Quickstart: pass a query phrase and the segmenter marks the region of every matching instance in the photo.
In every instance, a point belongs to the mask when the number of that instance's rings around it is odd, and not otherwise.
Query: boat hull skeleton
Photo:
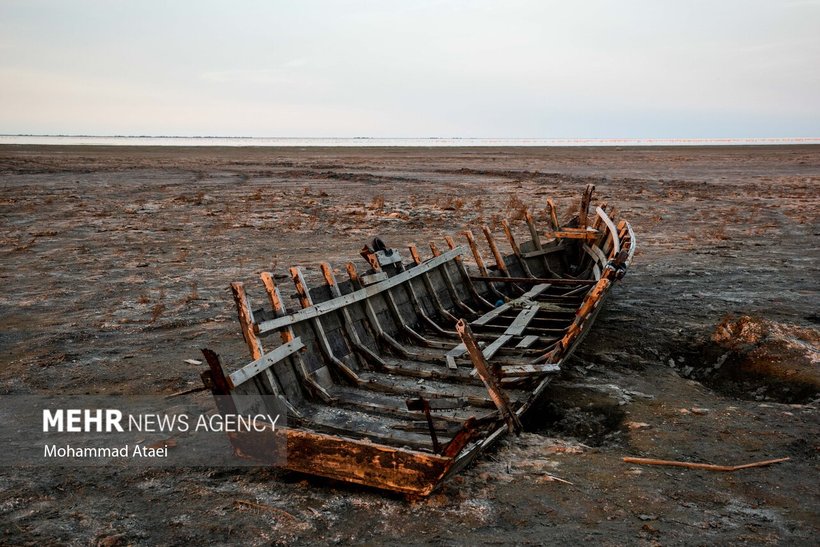
[[[631,225],[606,211],[606,205],[591,209],[593,185],[583,192],[580,206],[568,221],[559,226],[555,205],[548,199],[549,229],[540,232],[531,213],[526,215],[527,238],[517,241],[514,231],[521,228],[505,220],[501,225],[511,253],[503,255],[492,231],[485,226],[481,234],[487,243],[491,264],[482,256],[476,236],[468,230],[464,247],[445,237],[446,251],[431,243],[432,257],[424,261],[415,245],[409,247],[409,260],[376,238],[360,252],[368,268],[360,274],[353,262],[345,265],[346,279],[340,282],[329,263],[319,265],[324,283],[310,289],[300,268],[289,269],[300,308],[289,312],[270,272],[259,275],[271,308],[253,310],[243,283],[231,283],[241,329],[252,360],[228,373],[213,350],[203,350],[210,368],[203,372],[203,382],[213,393],[222,412],[232,411],[231,395],[256,396],[263,401],[276,397],[288,410],[288,426],[251,439],[235,435],[230,438],[237,455],[265,462],[275,446],[287,448],[287,469],[414,495],[426,495],[504,434],[521,430],[520,417],[530,408],[588,332],[613,283],[624,275],[637,247]]]

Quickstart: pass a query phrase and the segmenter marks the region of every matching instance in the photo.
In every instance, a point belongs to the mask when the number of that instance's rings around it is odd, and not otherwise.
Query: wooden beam
[[[478,281],[498,283],[505,283],[538,284],[545,283],[555,285],[593,285],[597,282],[596,280],[582,279],[550,278],[537,278],[515,277],[498,277],[470,276],[474,281]]]
[[[579,215],[579,228],[586,228],[588,221],[588,212],[595,186],[592,184],[588,184],[585,189],[581,201]]]
[[[525,258],[523,257],[519,247],[515,239],[508,221],[506,219],[502,219],[502,227],[514,253],[525,275],[529,277],[534,277]]]
[[[262,356],[258,359],[246,365],[240,369],[230,374],[228,378],[231,389],[234,389],[259,374],[266,371],[271,367],[304,347],[304,345],[298,337],[291,341],[282,345]]]
[[[560,226],[558,219],[556,206],[554,202],[551,198],[547,198],[547,206],[549,214],[550,221],[551,227],[553,231],[558,230]]]
[[[490,368],[483,354],[476,341],[468,324],[461,319],[456,325],[456,329],[466,347],[474,366],[487,389],[491,399],[498,409],[510,432],[519,433],[522,429],[522,425],[517,415],[510,405],[509,398]]]
[[[488,226],[484,225],[482,228],[484,235],[494,257],[496,264],[497,270],[502,273],[506,277],[510,277],[506,264],[499,250]]]
[[[252,311],[244,288],[244,284],[240,282],[233,282],[231,285],[232,294],[237,310],[242,333],[253,360],[259,359],[264,353],[261,343],[254,331],[254,320]]]
[[[257,332],[261,334],[289,325],[293,324],[334,311],[341,307],[365,300],[371,296],[375,295],[399,285],[411,279],[436,268],[441,264],[463,254],[463,249],[459,247],[453,250],[448,251],[415,267],[375,284],[360,289],[348,294],[308,307],[289,315],[259,323]],[[355,279],[359,280],[358,274]]]

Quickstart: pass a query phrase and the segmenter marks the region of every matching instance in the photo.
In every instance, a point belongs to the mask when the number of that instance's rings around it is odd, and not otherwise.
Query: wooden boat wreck
[[[507,432],[520,430],[520,417],[530,408],[587,333],[615,281],[622,277],[634,255],[637,240],[628,222],[617,220],[613,209],[590,207],[594,186],[584,191],[578,211],[560,226],[553,201],[548,200],[549,229],[541,233],[530,214],[526,214],[527,240],[518,242],[508,221],[501,222],[511,253],[503,255],[490,228],[482,228],[494,264],[485,262],[473,233],[465,232],[467,246],[458,246],[451,237],[445,238],[448,249],[443,251],[431,242],[432,257],[424,260],[415,246],[409,247],[409,260],[377,239],[361,250],[368,269],[361,272],[352,262],[346,265],[347,279],[338,282],[329,263],[320,264],[325,283],[309,289],[300,267],[290,269],[301,310],[288,310],[270,272],[260,275],[271,309],[253,310],[242,283],[231,284],[243,334],[253,361],[226,370],[213,350],[202,350],[210,366],[201,376],[223,412],[237,412],[236,395],[273,397],[287,407],[287,428],[270,429],[268,437],[230,435],[236,454],[265,463],[276,446],[286,448],[286,469],[414,495],[427,495]]]

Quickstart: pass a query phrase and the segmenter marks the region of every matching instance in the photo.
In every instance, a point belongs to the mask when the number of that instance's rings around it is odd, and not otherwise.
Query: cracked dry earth
[[[227,286],[231,281],[246,281],[252,301],[263,302],[257,272],[303,265],[316,281],[319,260],[341,267],[375,233],[397,248],[488,224],[498,230],[505,216],[523,236],[522,210],[528,206],[544,225],[546,197],[554,197],[563,216],[570,213],[586,183],[595,183],[598,199],[615,205],[634,225],[639,247],[632,269],[616,288],[578,354],[526,421],[526,433],[504,441],[428,499],[416,500],[270,469],[6,468],[0,471],[0,542],[8,544],[372,543],[447,544],[593,542],[597,544],[815,544],[818,533],[818,244],[820,200],[820,146],[677,148],[415,148],[409,149],[62,147],[0,146],[0,384],[3,393],[170,393],[199,385],[198,348],[211,346],[233,363],[246,357]],[[733,465],[784,456],[789,462],[731,473],[624,464],[624,455]]]

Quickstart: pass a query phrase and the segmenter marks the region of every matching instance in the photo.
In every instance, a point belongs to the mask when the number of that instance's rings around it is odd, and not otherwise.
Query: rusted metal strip
[[[517,415],[511,406],[509,398],[490,368],[483,354],[476,341],[468,324],[461,319],[456,325],[456,329],[469,353],[472,362],[488,391],[490,397],[498,409],[510,432],[518,433],[522,430],[522,425]]]

